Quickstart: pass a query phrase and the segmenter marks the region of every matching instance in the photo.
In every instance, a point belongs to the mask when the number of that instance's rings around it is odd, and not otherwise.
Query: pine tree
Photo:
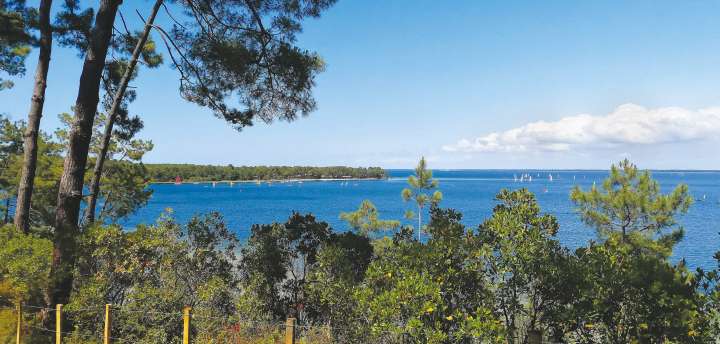
[[[419,241],[422,229],[422,212],[427,205],[437,205],[442,199],[442,193],[437,189],[439,182],[433,178],[432,171],[427,169],[426,159],[422,157],[415,169],[415,174],[408,177],[409,188],[403,189],[401,194],[404,202],[414,201],[417,206],[417,214],[410,210],[406,214],[406,218],[411,219],[417,216],[418,224],[418,239]]]

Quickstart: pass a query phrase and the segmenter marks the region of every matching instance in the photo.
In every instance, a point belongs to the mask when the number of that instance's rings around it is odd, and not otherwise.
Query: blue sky
[[[157,70],[143,70],[135,84],[139,96],[130,109],[146,122],[142,136],[151,139],[156,145],[145,161],[247,165],[270,164],[295,165],[369,165],[396,168],[410,167],[424,154],[433,168],[604,168],[627,156],[644,168],[720,169],[720,18],[719,1],[373,1],[341,0],[320,19],[307,21],[298,45],[320,53],[328,67],[316,82],[317,111],[295,122],[259,125],[237,132],[205,110],[179,98],[176,73],[167,66]],[[69,110],[75,99],[82,60],[73,51],[58,47],[53,51],[43,129],[52,130],[60,125],[55,114]],[[27,115],[36,58],[34,54],[28,59],[28,74],[12,90],[0,92],[0,110],[19,120]],[[129,17],[136,7],[147,13],[150,2],[126,0],[121,9]]]

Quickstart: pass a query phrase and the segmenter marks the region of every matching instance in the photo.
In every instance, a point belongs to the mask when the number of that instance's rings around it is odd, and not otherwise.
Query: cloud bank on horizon
[[[443,150],[449,152],[482,153],[504,152],[509,153],[540,152],[559,152],[586,149],[619,148],[630,145],[644,145],[720,139],[720,107],[712,107],[695,110],[691,110],[679,107],[667,107],[650,109],[634,104],[622,104],[607,115],[597,116],[582,114],[565,117],[553,122],[541,121],[529,123],[519,127],[500,132],[494,132],[472,139],[463,138],[454,144],[442,146]]]

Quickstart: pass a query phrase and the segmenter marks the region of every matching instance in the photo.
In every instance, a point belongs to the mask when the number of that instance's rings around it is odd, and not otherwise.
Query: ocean
[[[329,223],[335,231],[346,231],[349,227],[338,217],[341,212],[355,210],[364,199],[370,200],[377,206],[382,218],[403,220],[405,211],[413,208],[412,204],[402,202],[401,193],[412,170],[389,170],[389,178],[385,180],[313,181],[261,184],[243,182],[234,184],[218,183],[215,187],[210,183],[153,184],[154,194],[147,205],[121,223],[126,227],[133,227],[140,223],[151,224],[169,207],[176,219],[183,222],[196,215],[218,210],[223,215],[229,227],[242,239],[247,239],[253,224],[284,222],[294,211],[314,214],[318,219]],[[542,171],[535,170],[434,170],[434,177],[439,180],[439,188],[444,196],[441,207],[458,209],[463,215],[463,223],[473,229],[491,215],[493,207],[497,204],[494,197],[502,189],[527,188],[535,194],[543,212],[556,216],[560,224],[558,238],[564,246],[573,249],[596,237],[595,231],[582,223],[568,195],[575,184],[587,190],[594,182],[601,184],[609,171],[567,170]],[[687,213],[678,220],[685,230],[685,239],[675,248],[674,260],[685,259],[690,268],[701,267],[709,269],[718,266],[712,255],[720,249],[720,171],[653,171],[652,176],[660,182],[662,192],[669,192],[680,183],[685,183],[696,200]],[[526,173],[533,177],[532,182],[515,182],[514,178]]]

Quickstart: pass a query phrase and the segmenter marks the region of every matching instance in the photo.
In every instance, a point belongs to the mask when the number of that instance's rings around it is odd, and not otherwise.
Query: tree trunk
[[[3,224],[5,224],[9,222],[9,212],[11,196],[9,194],[5,201],[5,211]]]
[[[114,96],[112,105],[110,111],[107,115],[103,139],[100,152],[97,157],[93,173],[93,177],[89,189],[89,194],[85,216],[85,224],[92,224],[95,220],[95,210],[99,193],[100,181],[102,175],[103,167],[112,135],[113,126],[117,116],[117,113],[122,103],[123,98],[129,82],[131,78],[139,57],[145,45],[152,27],[155,18],[164,0],[156,0],[155,4],[150,15],[145,24],[144,30],[134,49],[131,59],[128,66],[121,80],[119,87]]]
[[[39,10],[39,23],[41,35],[38,63],[36,69],[34,87],[26,130],[24,134],[24,157],[15,210],[14,223],[18,230],[28,234],[29,228],[29,217],[36,167],[38,147],[37,143],[39,132],[39,128],[43,110],[52,45],[52,29],[50,23],[50,13],[52,0],[41,0]]]
[[[421,239],[422,221],[422,209],[424,209],[420,206],[418,206],[418,241],[419,243]]]
[[[74,109],[74,122],[69,135],[63,173],[60,180],[56,211],[53,255],[50,284],[50,304],[67,304],[73,281],[72,273],[75,260],[77,234],[79,233],[78,220],[82,195],[84,171],[86,166],[93,123],[99,99],[99,88],[115,18],[121,0],[101,0],[91,35],[91,41],[88,47],[80,79],[78,94]]]

